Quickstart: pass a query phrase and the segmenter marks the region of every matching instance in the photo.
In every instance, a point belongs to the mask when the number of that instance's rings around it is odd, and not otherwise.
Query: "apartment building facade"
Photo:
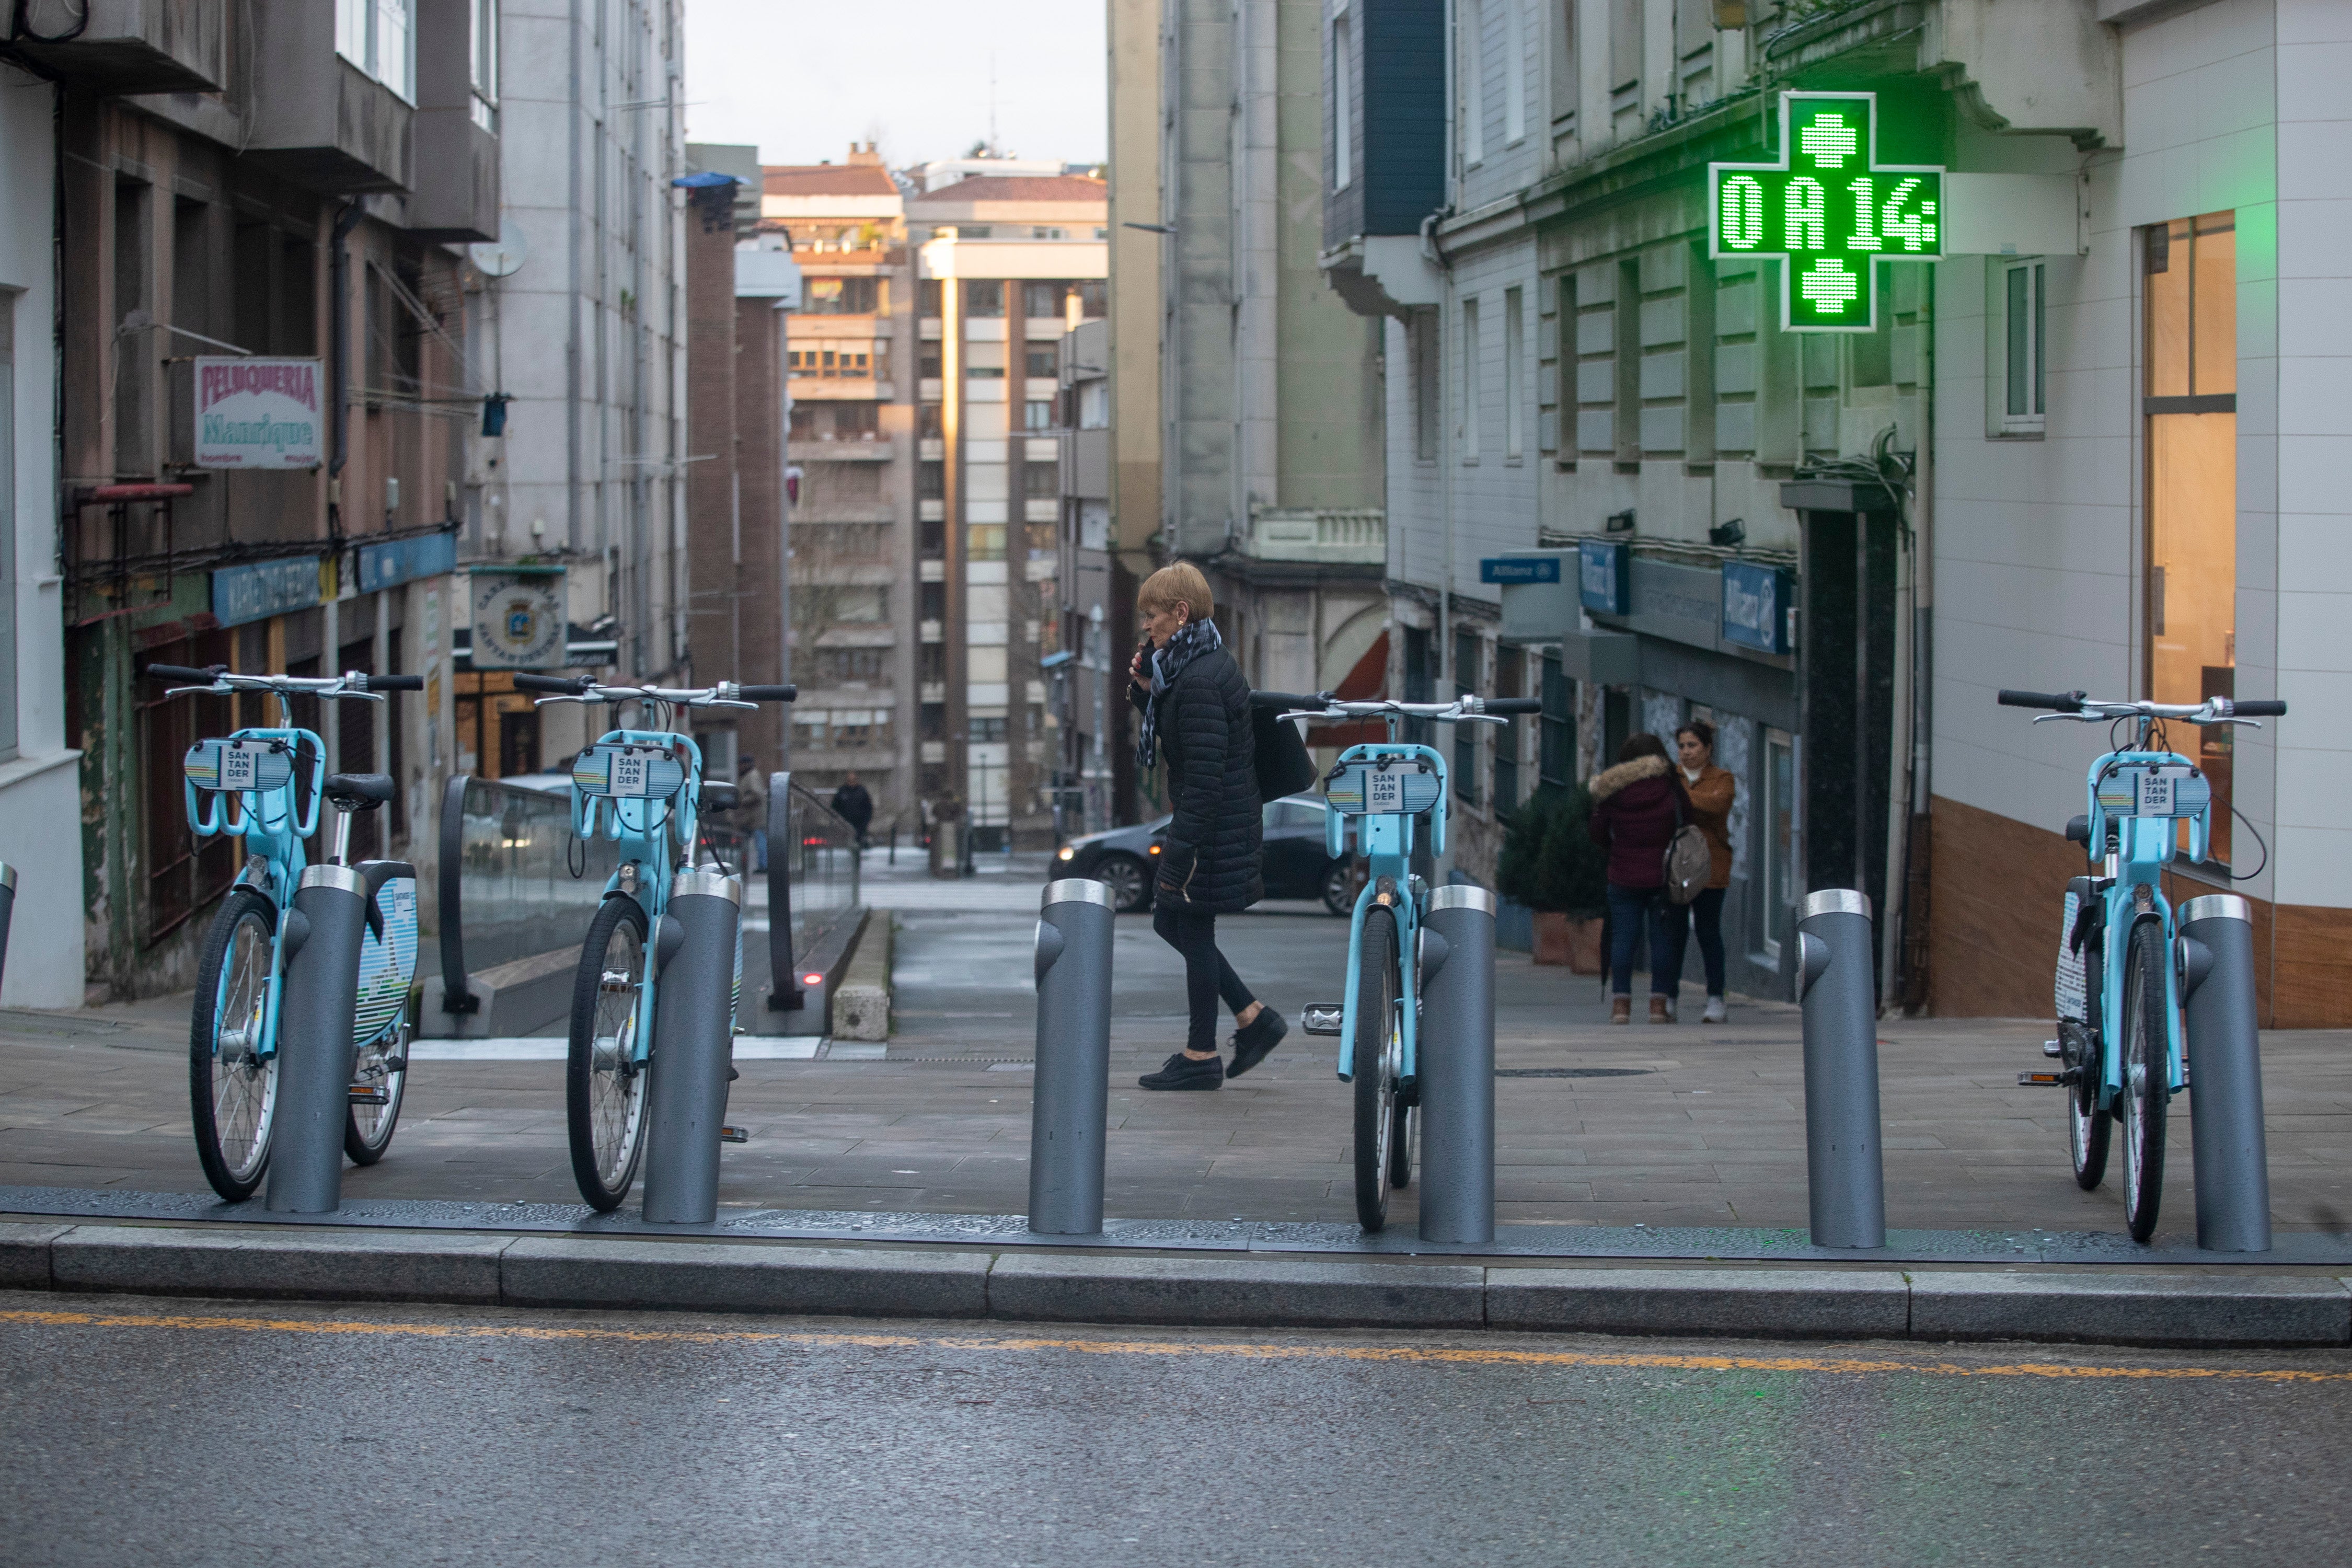
[[[845,163],[763,168],[760,240],[784,242],[802,274],[800,301],[785,317],[783,386],[790,407],[789,463],[796,472],[790,565],[793,675],[803,691],[792,712],[791,765],[814,787],[828,788],[854,771],[875,799],[877,824],[919,817],[916,759],[919,587],[916,570],[917,409],[913,380],[916,292],[902,190],[873,148],[852,145]]]
[[[1041,661],[1060,651],[1063,626],[1059,581],[1062,478],[1056,427],[1060,340],[1068,330],[1108,311],[1108,203],[1104,183],[1086,176],[973,176],[908,199],[908,240],[918,249],[917,427],[920,508],[919,736],[921,788],[935,815],[963,822],[974,847],[1049,848],[1056,836],[1053,795],[1063,751]]]
[[[2054,889],[2084,758],[2048,733],[2004,727],[1989,701],[1994,685],[2264,696],[2336,668],[2292,630],[2325,577],[2286,575],[2286,552],[2336,506],[2289,479],[2330,441],[2321,409],[2285,410],[2278,387],[2326,387],[2331,340],[2318,332],[2300,366],[2271,327],[2298,289],[2315,296],[2334,264],[2289,215],[2315,216],[2311,104],[2294,96],[2339,30],[2327,7],[2078,0],[2021,13],[1970,0],[1794,7],[1659,0],[1456,5],[1350,0],[1326,12],[1327,269],[1354,304],[1386,316],[1391,584],[1405,690],[1529,689],[1548,700],[1540,722],[1453,742],[1463,791],[1459,863],[1486,877],[1501,811],[1533,781],[1571,785],[1633,733],[1706,716],[1740,784],[1727,927],[1736,990],[1786,986],[1794,903],[1811,888],[1861,887],[1879,909],[1885,999],[1952,1013],[2044,1011],[2057,935],[2017,875]],[[1876,260],[1877,306],[1866,331],[1792,331],[1780,258],[1711,253],[1707,164],[1780,161],[1783,93],[1871,92],[1869,161],[1946,170],[1938,260]],[[2320,1007],[2315,941],[2340,902],[2286,867],[2331,864],[2333,832],[2294,798],[2294,721],[2204,759],[2274,862],[2181,867],[2183,884],[2231,885],[2273,902],[2281,1021]],[[2191,312],[2237,341],[2197,362],[2244,379],[2231,389],[2179,368]],[[2241,223],[2263,226],[2261,260],[2242,269],[2225,250]],[[2229,104],[2227,129],[2190,134],[2191,102]]]
[[[392,772],[401,786],[386,811],[357,824],[355,849],[431,860],[425,824],[452,750],[446,666],[466,426],[488,393],[468,360],[461,245],[497,237],[499,198],[493,7],[452,0],[410,6],[276,0],[257,5],[116,8],[70,37],[18,37],[11,47],[53,81],[57,252],[60,470],[16,527],[52,539],[37,581],[61,628],[61,749],[79,753],[76,811],[25,824],[44,835],[79,839],[82,977],[101,995],[143,994],[187,984],[206,911],[243,864],[232,840],[194,838],[182,808],[181,756],[197,735],[266,719],[257,700],[165,699],[145,666],[225,663],[239,670],[425,671],[425,700],[339,713],[298,701],[294,720],[323,735],[330,766]],[[278,399],[266,450],[251,447],[236,396]]]

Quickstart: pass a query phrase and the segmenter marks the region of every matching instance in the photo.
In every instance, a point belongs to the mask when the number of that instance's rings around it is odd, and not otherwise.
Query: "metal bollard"
[[[1103,1223],[1109,1032],[1115,907],[1113,894],[1105,883],[1083,878],[1051,881],[1044,889],[1034,958],[1037,1011],[1028,1226],[1033,1234],[1098,1236]]]
[[[1472,884],[1454,884],[1432,889],[1421,941],[1420,980],[1423,1027],[1419,1037],[1417,1069],[1423,1176],[1419,1234],[1424,1241],[1484,1244],[1495,1239],[1495,984],[1496,900],[1493,892]]]
[[[1802,1023],[1811,1235],[1816,1247],[1877,1249],[1886,1243],[1876,1047],[1873,926],[1869,899],[1855,890],[1827,889],[1808,894],[1801,906],[1799,974]]]
[[[278,1057],[278,1096],[266,1189],[266,1207],[272,1212],[328,1213],[339,1208],[354,1046],[357,978],[368,908],[365,875],[354,868],[322,863],[304,869],[282,937],[284,969],[276,1036]]]
[[[0,861],[0,978],[5,976],[5,966],[17,876],[15,867]]]
[[[715,1219],[721,1135],[729,1089],[733,973],[741,897],[740,880],[707,869],[677,872],[655,946],[658,977],[649,1094],[648,1147],[643,1218],[655,1223],[707,1224]]]
[[[2186,1005],[2186,1048],[2191,1071],[2192,1135],[2198,1246],[2215,1251],[2261,1252],[2272,1249],[2272,1234],[2250,907],[2242,896],[2217,893],[2189,900],[2179,908],[2179,939]]]

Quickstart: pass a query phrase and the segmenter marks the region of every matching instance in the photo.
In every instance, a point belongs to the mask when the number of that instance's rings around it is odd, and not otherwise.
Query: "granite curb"
[[[410,1301],[523,1307],[1265,1328],[1478,1329],[1629,1335],[1949,1342],[2013,1340],[2179,1347],[2315,1347],[2352,1345],[2352,1289],[2343,1278],[2312,1274],[2211,1275],[2072,1271],[1489,1267],[1452,1260],[1316,1260],[1232,1255],[1201,1258],[715,1241],[384,1231],[0,1223],[0,1289],[257,1300]]]

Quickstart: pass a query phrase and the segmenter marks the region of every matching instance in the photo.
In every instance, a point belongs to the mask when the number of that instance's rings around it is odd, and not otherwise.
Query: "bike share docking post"
[[[345,1132],[355,1055],[356,983],[371,901],[366,875],[358,868],[327,862],[304,869],[281,939],[283,964],[277,1037],[279,1060],[278,1101],[266,1188],[266,1207],[272,1212],[330,1213],[340,1207]]]
[[[1877,1248],[1885,1246],[1884,1179],[1875,1028],[1876,1006],[1871,905],[1865,895],[1848,889],[1827,889],[1808,894],[1801,906],[1798,984],[1801,1005],[1811,1237],[1816,1247]]]
[[[2216,893],[2189,900],[2179,910],[2179,958],[2185,1001],[2185,1046],[2191,1070],[2193,1163],[2198,1245],[2207,1250],[2236,1252],[2270,1251],[2272,1237],[2250,908],[2243,897]]]
[[[1454,884],[1432,889],[1422,931],[1419,972],[1422,1024],[1417,1054],[1422,1171],[1419,1235],[1423,1241],[1491,1244],[1495,1226],[1495,986],[1496,902],[1494,893],[1474,884]]]
[[[12,865],[0,861],[0,973],[4,973],[17,877],[16,868]]]
[[[793,951],[791,888],[793,868],[803,852],[791,821],[791,773],[780,771],[768,773],[766,817],[770,928],[771,989],[766,1006],[774,1011],[803,1009],[806,1002]]]
[[[1034,959],[1037,1005],[1028,1227],[1035,1235],[1099,1236],[1103,1223],[1109,1030],[1115,899],[1107,884],[1086,878],[1051,881],[1044,890]]]
[[[656,1223],[707,1225],[715,1219],[721,1137],[730,1070],[731,994],[742,886],[738,879],[708,869],[677,872],[654,947],[658,981],[648,1096],[648,1145],[643,1218]]]

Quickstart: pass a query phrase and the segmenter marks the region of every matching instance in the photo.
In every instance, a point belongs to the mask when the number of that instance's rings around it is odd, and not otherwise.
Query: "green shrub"
[[[1605,908],[1606,849],[1591,842],[1587,830],[1591,805],[1590,791],[1580,786],[1571,791],[1547,785],[1513,813],[1497,858],[1498,890],[1514,900],[1535,910],[1563,911],[1582,919],[1597,915]]]

